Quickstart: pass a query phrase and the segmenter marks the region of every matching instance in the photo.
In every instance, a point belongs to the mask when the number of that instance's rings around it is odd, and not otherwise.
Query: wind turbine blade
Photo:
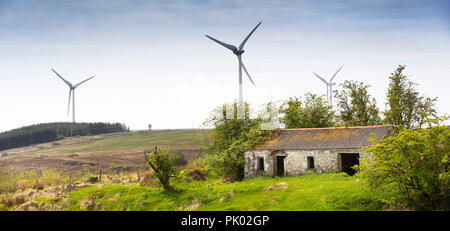
[[[334,78],[341,69],[343,66],[343,64],[336,72],[330,80],[330,84]]]
[[[254,86],[256,87],[256,86],[249,74],[246,68],[241,59],[239,60],[241,64],[241,65],[243,68],[245,72]]]
[[[96,76],[93,76],[89,78],[75,85],[74,84],[74,88],[78,87],[78,86],[87,81],[95,77]]]
[[[71,98],[71,94],[73,89],[70,89],[69,94],[68,106],[67,111],[67,115],[69,115],[70,103]]]
[[[328,85],[328,81],[327,83],[326,80],[321,77],[320,76],[313,72],[314,76],[315,75],[321,80]]]
[[[257,25],[249,34],[243,41],[240,45],[239,48],[239,49],[243,49],[243,48],[245,44],[249,38],[253,33],[259,26],[262,22],[262,21],[257,24]]]
[[[205,36],[214,41],[227,48],[228,49],[230,49],[232,51],[237,51],[237,48],[235,46],[228,44],[222,42],[214,38],[207,35],[205,35]]]
[[[72,84],[66,80],[53,69],[51,70],[60,78],[70,87],[72,87]]]

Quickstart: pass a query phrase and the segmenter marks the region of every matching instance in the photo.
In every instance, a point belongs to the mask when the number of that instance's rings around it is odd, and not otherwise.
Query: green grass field
[[[171,191],[166,191],[153,187],[145,187],[134,185],[109,185],[101,187],[97,186],[80,189],[69,194],[70,202],[69,210],[93,210],[95,208],[81,209],[80,204],[85,200],[92,200],[97,206],[97,210],[129,210],[133,211],[150,210],[205,210],[209,211],[216,210],[245,211],[249,210],[264,211],[274,210],[279,211],[332,211],[336,210],[367,211],[382,210],[386,199],[389,195],[377,195],[366,189],[364,180],[357,176],[350,177],[344,173],[329,173],[327,174],[316,174],[294,177],[260,177],[232,183],[223,183],[217,178],[211,178],[206,181],[199,181],[185,182],[180,178],[173,183],[175,189]],[[279,186],[280,182],[286,187]]]
[[[125,133],[118,136],[91,141],[84,143],[80,143],[58,146],[40,150],[36,153],[42,154],[81,153],[106,152],[128,152],[133,151],[152,150],[156,144],[167,151],[173,151],[185,149],[194,149],[198,150],[200,147],[200,143],[204,140],[204,136],[207,131],[205,130],[163,130],[159,131],[154,131],[150,132],[148,131]]]

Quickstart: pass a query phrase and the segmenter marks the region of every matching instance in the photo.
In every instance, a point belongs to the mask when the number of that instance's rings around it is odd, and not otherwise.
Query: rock
[[[66,184],[67,185],[64,185],[62,190],[64,191],[62,192],[69,192],[74,190],[74,186],[70,184]]]
[[[58,187],[54,186],[55,187],[50,187],[45,189],[44,191],[49,193],[60,194],[62,191],[62,189]]]
[[[94,185],[90,184],[82,183],[84,184],[77,185],[76,188],[77,189],[86,188],[87,187],[91,187]]]
[[[43,205],[42,203],[39,209],[45,211],[62,211],[66,208],[62,205],[58,205],[45,203]]]
[[[288,188],[288,184],[285,182],[282,182],[278,183],[278,184],[274,186],[274,185],[269,186],[266,188],[264,189],[269,190],[274,190],[279,188],[286,189]]]
[[[101,209],[103,208],[101,204],[95,204],[94,210],[97,211],[103,210]]]
[[[37,203],[33,201],[29,201],[29,202],[23,204],[13,209],[13,211],[38,211],[38,205]]]
[[[25,200],[33,200],[38,198],[42,196],[43,192],[39,191],[35,189],[32,189],[24,192],[25,194]]]
[[[94,208],[95,204],[94,200],[85,198],[83,199],[79,202],[80,206],[80,209],[84,210]]]
[[[183,206],[182,205],[181,210],[186,211],[192,211],[198,209],[201,205],[200,203],[196,203],[194,204]]]
[[[277,185],[280,187],[284,189],[287,189],[288,188],[288,184],[285,182],[281,182]]]

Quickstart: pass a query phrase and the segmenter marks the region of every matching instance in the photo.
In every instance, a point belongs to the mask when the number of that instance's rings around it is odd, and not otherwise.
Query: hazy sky
[[[312,70],[329,79],[341,64],[345,66],[334,80],[339,84],[346,80],[355,80],[370,84],[369,93],[375,97],[380,108],[384,110],[389,76],[399,64],[406,64],[405,74],[418,84],[417,88],[425,95],[438,98],[437,107],[441,114],[450,113],[450,67],[450,26],[449,1],[381,0],[311,1],[216,1],[111,1],[107,0],[87,1],[44,1],[0,0],[0,131],[38,123],[61,121],[70,121],[67,110],[69,88],[51,71],[52,67],[69,81],[76,83],[93,75],[97,76],[76,89],[76,122],[124,122],[132,129],[145,129],[150,122],[155,129],[172,128],[198,128],[216,106],[232,101],[238,97],[238,64],[236,56],[228,50],[206,38],[205,34],[237,46],[258,22],[263,22],[246,44],[243,60],[257,87],[244,77],[244,99],[256,108],[270,100],[284,100],[291,96],[301,96],[308,92],[326,94],[326,86],[313,75]]]

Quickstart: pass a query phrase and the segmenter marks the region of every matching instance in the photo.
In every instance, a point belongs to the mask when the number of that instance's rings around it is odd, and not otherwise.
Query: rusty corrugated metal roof
[[[284,129],[282,129],[276,133],[274,137],[263,144],[256,147],[257,150],[291,150],[314,149],[358,148],[361,146],[365,146],[370,145],[370,142],[366,140],[374,133],[378,139],[382,138],[385,135],[394,127],[391,125],[380,125],[378,126],[343,127],[319,128]]]

